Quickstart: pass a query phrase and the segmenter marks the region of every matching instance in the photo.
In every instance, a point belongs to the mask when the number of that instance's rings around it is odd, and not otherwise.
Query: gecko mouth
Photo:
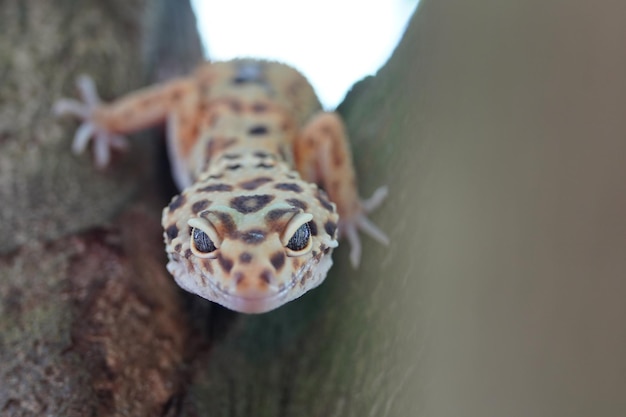
[[[274,309],[296,297],[300,294],[295,294],[291,291],[299,281],[301,273],[295,274],[289,282],[283,287],[265,294],[251,295],[240,295],[232,293],[213,282],[212,278],[203,275],[203,285],[199,285],[196,280],[197,274],[190,274],[188,270],[181,264],[174,262],[169,262],[167,268],[174,278],[178,285],[187,291],[219,304],[232,310],[244,313],[263,313]]]
[[[217,289],[213,285],[213,289],[221,296],[214,301],[230,309],[244,313],[263,313],[274,309],[290,300],[288,299],[289,295],[289,289],[293,287],[293,285],[280,290],[279,292],[268,295],[256,296],[249,296],[237,295]]]
[[[187,291],[219,304],[229,309],[243,313],[256,314],[267,312],[299,297],[307,291],[319,285],[323,280],[318,278],[325,276],[332,263],[332,257],[324,257],[321,262],[301,268],[297,273],[293,275],[287,284],[280,288],[267,294],[249,295],[240,295],[232,293],[217,284],[209,277],[203,275],[201,286],[196,279],[198,274],[191,274],[182,264],[175,262],[169,262],[167,268],[174,277],[179,286]],[[298,284],[303,283],[308,284],[297,290],[293,290]]]
[[[267,294],[249,295],[238,295],[218,286],[209,279],[207,280],[212,290],[219,295],[218,299],[212,300],[222,305],[233,310],[245,313],[263,313],[272,310],[300,295],[292,293],[291,290],[301,281],[304,274],[304,268],[296,274],[293,274],[290,281],[285,285]]]

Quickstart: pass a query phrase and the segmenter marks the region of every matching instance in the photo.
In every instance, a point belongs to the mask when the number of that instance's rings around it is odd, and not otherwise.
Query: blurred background
[[[387,60],[400,39],[419,0],[371,0],[367,2],[355,0],[303,2],[290,0],[270,0],[261,2],[254,0],[219,1],[191,0],[197,16],[200,34],[211,60],[223,60],[248,56],[273,59],[293,65],[306,75],[315,88],[325,108],[332,109],[340,103],[348,90],[356,81],[368,75],[373,75]]]

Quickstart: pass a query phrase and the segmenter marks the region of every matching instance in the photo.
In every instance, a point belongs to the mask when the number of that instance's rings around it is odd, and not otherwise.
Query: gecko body
[[[322,282],[332,264],[332,251],[340,234],[351,242],[351,263],[359,265],[360,251],[359,229],[385,244],[389,240],[365,215],[377,207],[386,196],[386,188],[381,188],[368,200],[363,201],[358,196],[352,159],[343,123],[337,114],[323,111],[312,87],[300,73],[287,65],[266,61],[242,59],[227,62],[203,64],[191,76],[173,80],[132,93],[108,104],[101,103],[91,81],[83,77],[78,83],[84,102],[66,99],[57,102],[56,112],[76,115],[84,121],[75,135],[74,150],[81,153],[92,139],[96,165],[105,166],[109,160],[110,149],[127,147],[121,135],[163,122],[167,124],[167,142],[173,177],[181,191],[163,211],[162,220],[166,250],[169,260],[167,268],[182,288],[237,311],[248,313],[266,312],[298,297]]]

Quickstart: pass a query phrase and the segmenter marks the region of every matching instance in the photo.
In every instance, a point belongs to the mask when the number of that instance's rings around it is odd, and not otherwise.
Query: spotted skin
[[[370,200],[360,200],[346,133],[341,120],[335,113],[323,112],[313,89],[303,76],[294,69],[279,63],[246,59],[201,65],[192,75],[132,93],[108,104],[101,104],[92,82],[84,77],[78,81],[84,102],[62,99],[55,105],[58,113],[70,113],[84,120],[75,137],[74,150],[81,153],[92,138],[96,164],[103,167],[109,162],[110,150],[126,147],[121,135],[165,121],[168,129],[168,149],[174,178],[181,191],[163,211],[162,221],[168,262],[167,268],[182,288],[237,311],[248,313],[260,313],[272,310],[302,295],[322,282],[332,264],[331,256],[340,234],[351,242],[351,262],[357,267],[360,257],[359,229],[386,244],[387,237],[369,221],[366,215],[385,199],[386,189],[379,189]]]

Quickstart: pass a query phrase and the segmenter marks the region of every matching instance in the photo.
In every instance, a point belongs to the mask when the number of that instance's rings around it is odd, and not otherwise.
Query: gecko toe
[[[88,107],[94,108],[100,105],[101,101],[96,89],[95,83],[92,78],[86,75],[81,75],[76,79],[76,84],[81,96]]]
[[[383,203],[386,198],[388,194],[388,186],[382,186],[375,191],[370,198],[361,202],[364,213],[369,213],[373,211],[377,208]]]
[[[389,239],[385,233],[381,230],[373,223],[369,219],[363,215],[358,218],[356,222],[360,230],[371,237],[378,242],[386,246],[390,243]]]
[[[350,244],[351,249],[350,252],[350,260],[353,268],[357,269],[360,263],[361,251],[361,244],[357,229],[354,224],[349,224],[345,226],[344,232],[346,237]]]
[[[103,168],[107,166],[110,159],[110,135],[106,133],[102,132],[98,132],[95,137],[94,146],[94,155],[95,163],[98,168]]]
[[[75,154],[82,154],[86,148],[91,138],[96,132],[96,128],[94,124],[89,122],[85,122],[80,125],[75,134],[74,139],[72,145],[72,152]]]
[[[53,106],[52,110],[54,115],[57,116],[71,115],[76,116],[82,119],[88,118],[89,113],[89,109],[82,103],[76,100],[72,99],[63,98],[56,101]]]

